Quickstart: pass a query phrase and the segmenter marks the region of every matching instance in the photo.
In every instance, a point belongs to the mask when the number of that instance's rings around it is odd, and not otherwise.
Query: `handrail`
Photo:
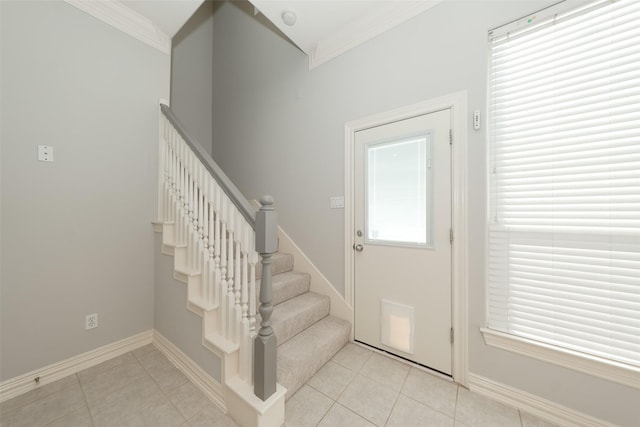
[[[207,342],[213,343],[218,337],[227,349],[234,347],[238,352],[237,375],[249,385],[253,384],[253,394],[265,402],[277,389],[276,338],[271,327],[272,301],[272,256],[277,250],[277,216],[271,195],[261,197],[259,210],[254,213],[252,207],[222,170],[196,141],[189,137],[184,127],[167,105],[161,103],[158,184],[158,218],[171,228],[170,238],[175,248],[180,247],[182,254],[179,269],[190,277],[200,276],[195,286],[189,283],[188,302],[203,310],[203,316],[213,316],[212,320],[203,322],[211,329],[203,329]],[[261,258],[262,270],[260,293],[260,330],[256,332],[256,282],[255,267],[258,252]]]
[[[160,105],[162,112],[198,158],[212,175],[220,185],[225,194],[228,196],[251,226],[255,230],[256,225],[255,212],[251,205],[220,167],[202,147],[202,146],[189,136],[184,126],[173,112],[169,106],[162,103]]]

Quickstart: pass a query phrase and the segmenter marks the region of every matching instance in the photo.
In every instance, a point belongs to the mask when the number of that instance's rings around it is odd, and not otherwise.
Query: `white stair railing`
[[[257,216],[248,202],[221,169],[201,147],[190,139],[185,130],[168,106],[161,104],[160,123],[158,208],[158,221],[172,226],[173,236],[167,236],[184,255],[179,258],[176,250],[176,264],[181,263],[182,273],[187,276],[199,276],[199,284],[194,295],[190,295],[190,301],[213,316],[213,333],[219,342],[225,342],[225,348],[238,350],[238,376],[249,385],[254,385],[254,363],[267,368],[266,380],[258,378],[260,391],[255,393],[264,401],[275,391],[275,345],[271,355],[259,350],[258,358],[267,357],[268,361],[254,360],[254,340],[276,342],[270,327],[271,289],[270,252],[274,252],[278,217],[273,210],[271,197],[266,196],[261,199],[263,206]],[[259,336],[256,328],[256,290],[255,271],[258,259],[257,242],[263,259],[263,270],[261,284],[261,302],[262,327]],[[256,376],[264,377],[263,368],[256,368]],[[263,293],[268,294],[268,299],[263,300]]]

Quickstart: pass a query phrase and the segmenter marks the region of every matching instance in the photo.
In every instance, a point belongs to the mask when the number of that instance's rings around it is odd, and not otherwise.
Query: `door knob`
[[[364,251],[362,250],[364,249],[362,244],[354,244],[353,248],[357,251],[360,252]]]

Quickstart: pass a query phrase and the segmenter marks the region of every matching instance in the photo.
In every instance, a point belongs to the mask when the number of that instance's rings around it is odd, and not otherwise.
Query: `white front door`
[[[450,332],[452,322],[451,305],[451,149],[449,141],[451,118],[451,109],[439,111],[359,131],[355,135],[354,178],[354,285],[355,321],[354,332],[356,340],[389,352],[449,375],[452,371]]]

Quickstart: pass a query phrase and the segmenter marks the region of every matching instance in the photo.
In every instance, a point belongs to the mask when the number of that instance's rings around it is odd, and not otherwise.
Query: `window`
[[[562,4],[491,32],[489,46],[489,99],[490,121],[488,260],[488,328],[549,348],[561,349],[638,372],[640,367],[640,24],[640,2],[632,0],[606,0],[567,11],[570,4]]]
[[[392,244],[422,247],[432,247],[430,202],[431,188],[431,133],[395,141],[365,145],[366,153],[367,182],[366,191],[367,204],[366,209],[366,242],[372,244]]]

